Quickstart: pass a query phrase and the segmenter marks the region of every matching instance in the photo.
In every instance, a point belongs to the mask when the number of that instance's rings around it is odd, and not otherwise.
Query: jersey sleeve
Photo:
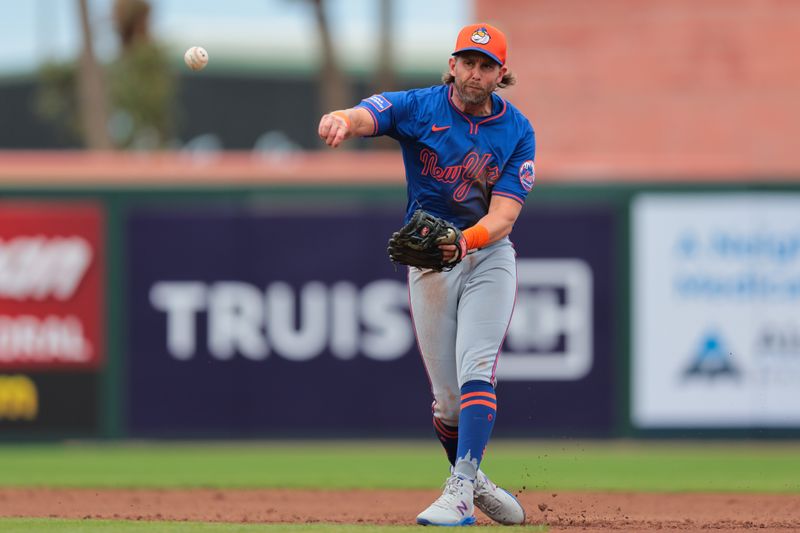
[[[399,92],[387,92],[373,95],[362,100],[356,107],[361,107],[367,110],[373,119],[374,127],[371,136],[387,135],[396,138],[407,138],[412,135],[416,113],[416,100],[413,96],[412,91],[403,91]]]
[[[505,166],[501,175],[492,190],[491,194],[510,198],[523,205],[535,182],[535,167],[534,163],[535,153],[535,134],[529,122],[526,126],[514,151]]]

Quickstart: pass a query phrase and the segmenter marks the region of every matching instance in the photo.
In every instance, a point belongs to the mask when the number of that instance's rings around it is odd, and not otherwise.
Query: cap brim
[[[501,66],[503,65],[503,62],[495,55],[485,49],[481,48],[473,47],[467,47],[455,51],[450,55],[455,55],[463,52],[472,51],[478,52],[483,54],[489,57]]]

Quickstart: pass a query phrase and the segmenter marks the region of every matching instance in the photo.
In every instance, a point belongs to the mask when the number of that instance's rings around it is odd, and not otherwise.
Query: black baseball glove
[[[391,260],[396,263],[439,271],[449,271],[464,258],[467,252],[465,239],[461,231],[453,225],[418,208],[408,223],[398,231],[393,233],[388,243],[388,253]],[[440,244],[456,244],[456,255],[448,261],[444,259]]]

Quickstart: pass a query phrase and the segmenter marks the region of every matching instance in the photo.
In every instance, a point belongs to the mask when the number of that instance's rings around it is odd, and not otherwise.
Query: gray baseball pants
[[[419,348],[431,385],[434,398],[433,410],[435,416],[450,426],[457,426],[459,421],[461,386],[468,381],[479,380],[495,384],[495,369],[500,349],[510,322],[516,296],[516,273],[515,252],[509,239],[505,238],[466,256],[452,271],[440,273],[429,269],[409,268],[408,280],[412,317]]]

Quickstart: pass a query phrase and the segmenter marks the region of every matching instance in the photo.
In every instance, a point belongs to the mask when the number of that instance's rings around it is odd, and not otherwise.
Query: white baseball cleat
[[[525,513],[524,509],[516,498],[507,491],[494,484],[482,471],[478,470],[477,476],[474,486],[474,503],[483,513],[496,522],[506,525],[512,525],[523,524],[525,520]]]
[[[417,523],[422,525],[445,526],[467,526],[475,523],[473,497],[473,484],[470,480],[462,478],[456,475],[451,475],[446,482],[443,494],[425,510],[417,516]]]

